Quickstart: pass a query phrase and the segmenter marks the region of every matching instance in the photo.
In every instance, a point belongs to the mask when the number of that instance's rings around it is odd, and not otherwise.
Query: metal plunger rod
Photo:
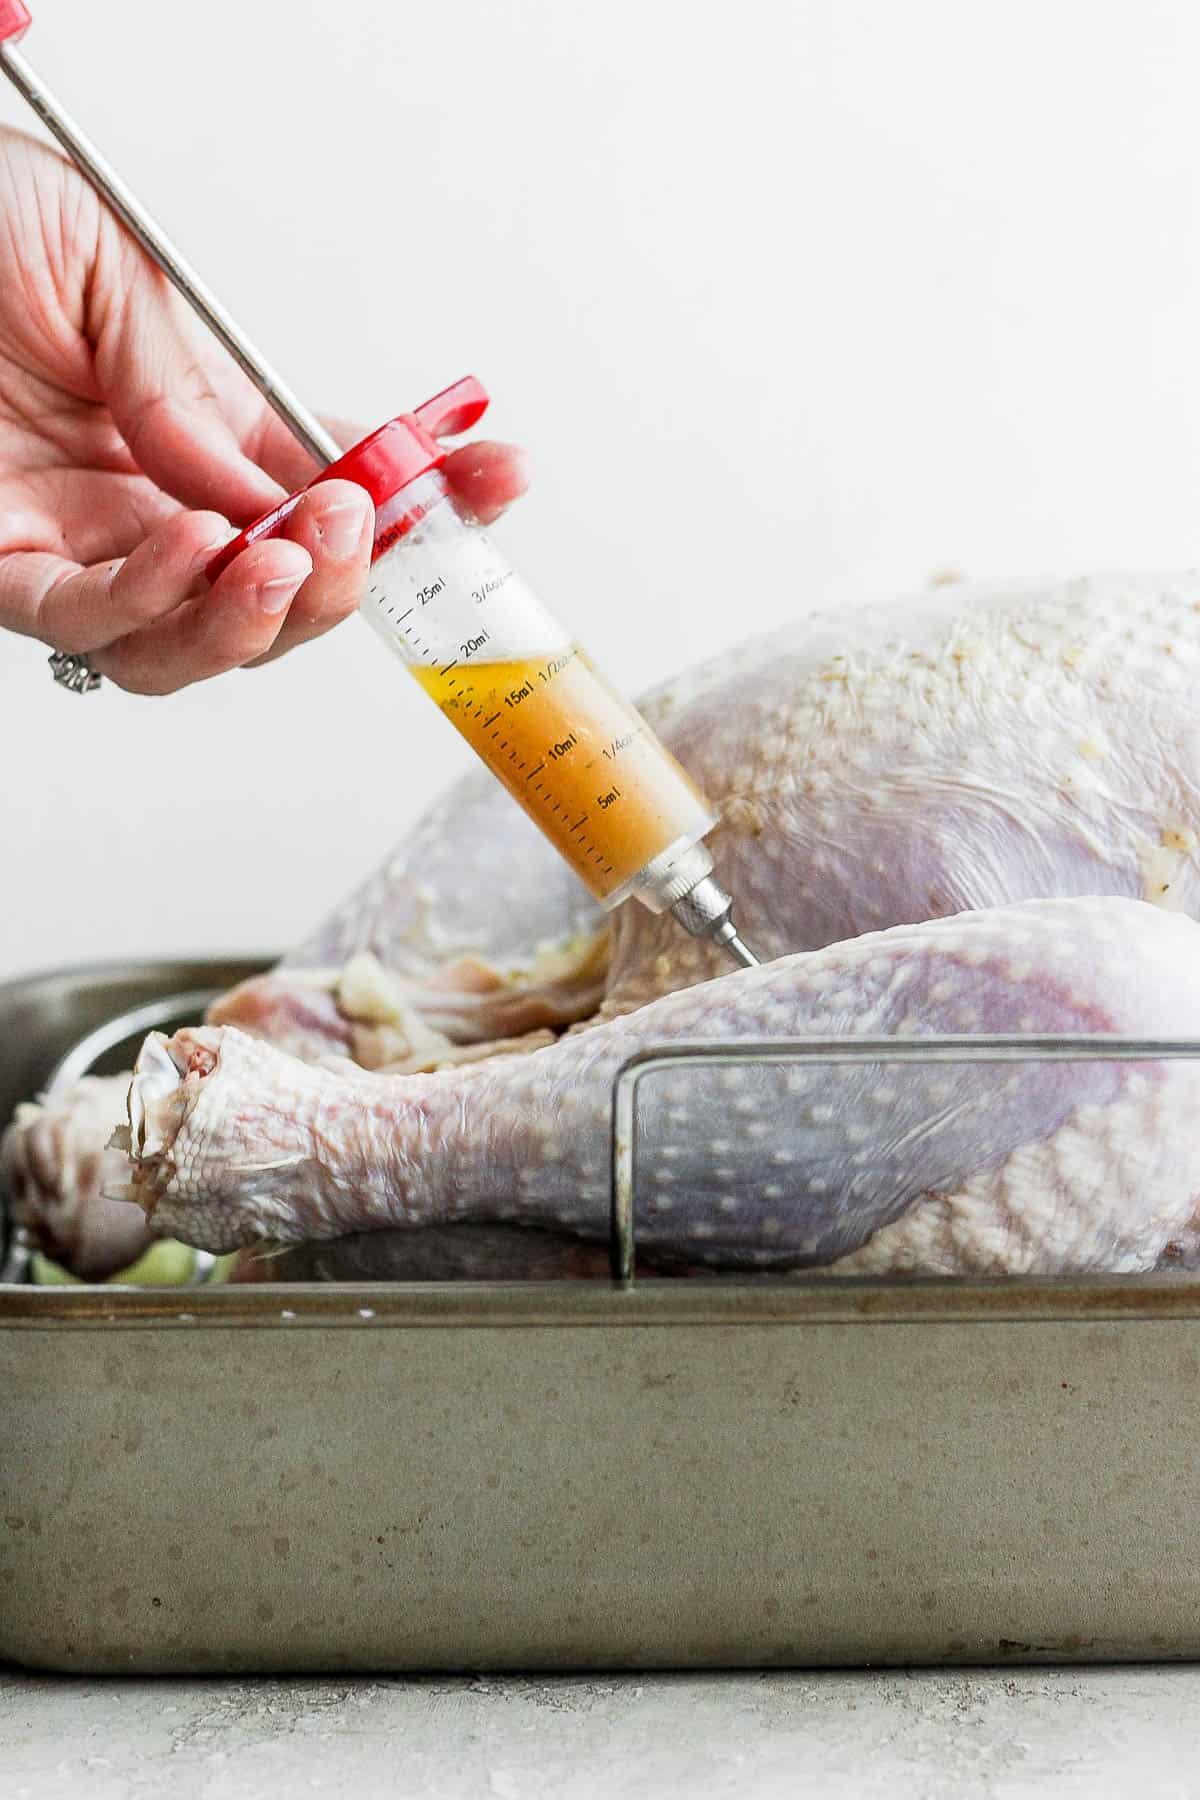
[[[106,160],[46,88],[12,43],[0,43],[0,65],[6,75],[154,262],[231,355],[288,428],[322,468],[339,458],[343,451],[333,437],[286,386]]]

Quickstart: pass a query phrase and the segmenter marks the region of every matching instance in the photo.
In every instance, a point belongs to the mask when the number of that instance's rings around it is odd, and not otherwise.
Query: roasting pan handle
[[[646,1077],[678,1065],[736,1066],[750,1064],[955,1063],[1026,1063],[1031,1062],[1200,1060],[1200,1039],[1145,1039],[1097,1035],[1066,1036],[931,1036],[923,1038],[848,1038],[681,1040],[648,1045],[626,1062],[614,1077],[612,1106],[610,1254],[613,1281],[625,1287],[633,1286],[636,1248],[634,1213],[637,1169],[639,1088]]]

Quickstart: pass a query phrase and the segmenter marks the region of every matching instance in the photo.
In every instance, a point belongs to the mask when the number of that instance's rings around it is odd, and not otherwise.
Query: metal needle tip
[[[727,913],[724,918],[717,922],[710,934],[714,941],[727,951],[740,966],[748,968],[761,966],[760,961],[741,938],[730,917]]]
[[[728,950],[738,964],[748,968],[760,966],[759,960],[742,940],[731,916],[732,898],[710,875],[699,880],[672,904],[671,911],[680,924],[693,936],[705,938]]]
[[[748,948],[736,931],[724,940],[724,946],[732,957],[742,966],[747,968],[760,966],[760,959]]]

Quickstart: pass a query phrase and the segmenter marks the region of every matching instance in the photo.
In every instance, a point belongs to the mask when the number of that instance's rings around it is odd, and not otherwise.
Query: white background
[[[472,369],[495,393],[494,430],[530,447],[538,485],[503,530],[518,563],[611,673],[632,688],[787,615],[802,599],[902,594],[948,563],[978,575],[1193,563],[1200,529],[1200,137],[1196,109],[1200,14],[1191,0],[714,0],[340,2],[335,8],[291,0],[41,0],[25,50],[308,401],[376,423]],[[268,671],[230,676],[169,700],[66,696],[52,687],[40,646],[0,642],[0,974],[119,953],[283,946],[351,886],[468,754],[360,622]],[[24,122],[18,101],[3,94],[0,118]]]

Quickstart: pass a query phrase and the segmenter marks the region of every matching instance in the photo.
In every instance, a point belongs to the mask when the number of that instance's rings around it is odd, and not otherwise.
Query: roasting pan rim
[[[1044,1278],[1005,1277],[966,1282],[956,1278],[821,1278],[810,1280],[716,1278],[708,1280],[641,1279],[631,1289],[600,1281],[231,1284],[196,1288],[42,1287],[19,1283],[0,1284],[0,1330],[158,1329],[171,1331],[239,1328],[260,1330],[501,1329],[709,1326],[716,1327],[903,1324],[1168,1322],[1200,1319],[1200,1274],[1158,1272],[1145,1275]]]
[[[193,974],[233,968],[264,972],[277,965],[281,958],[264,952],[231,950],[227,953],[164,953],[145,957],[103,957],[75,963],[42,967],[0,978],[0,1016],[6,1004],[45,987],[73,983],[83,986],[100,981],[137,982],[157,980],[159,970],[168,984],[162,991],[169,995],[175,982]]]

